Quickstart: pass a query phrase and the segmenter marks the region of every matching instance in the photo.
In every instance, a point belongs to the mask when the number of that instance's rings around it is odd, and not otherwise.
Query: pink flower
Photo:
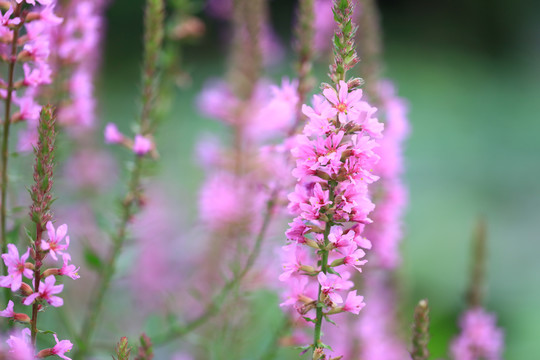
[[[70,254],[62,254],[63,260],[63,265],[59,272],[59,275],[71,277],[74,280],[81,278],[78,274],[80,267],[76,267],[72,264],[68,265],[68,263],[71,259],[69,255]]]
[[[124,134],[120,133],[117,127],[114,123],[108,123],[105,128],[104,134],[105,138],[105,142],[111,144],[116,144],[121,143],[124,139]]]
[[[8,253],[1,255],[8,269],[8,276],[0,276],[0,286],[5,287],[10,287],[13,292],[17,291],[21,287],[23,275],[31,280],[33,278],[33,274],[32,270],[25,267],[25,262],[29,256],[30,248],[19,258],[18,250],[14,244],[8,244]]]
[[[9,300],[8,304],[5,310],[1,311],[0,312],[0,316],[8,318],[12,318],[15,315],[14,310],[14,305],[13,301]]]
[[[55,307],[59,307],[63,305],[63,299],[59,297],[53,295],[61,293],[63,289],[64,285],[54,285],[56,280],[54,276],[51,275],[46,278],[44,283],[40,282],[39,286],[39,290],[26,298],[23,302],[24,305],[29,305],[33,303],[37,298],[47,301],[50,305]]]
[[[362,96],[362,90],[354,90],[349,93],[347,83],[341,80],[336,90],[332,88],[326,88],[323,92],[324,95],[332,104],[334,108],[334,115],[337,114],[340,122],[344,124],[358,117],[363,103],[360,100]]]
[[[335,248],[341,248],[349,246],[353,240],[355,235],[355,231],[348,231],[345,235],[342,227],[338,226],[333,226],[328,236],[328,240],[333,244]]]
[[[317,277],[323,294],[324,294],[335,304],[339,304],[343,302],[342,298],[335,290],[340,290],[347,289],[353,286],[352,281],[347,281],[343,279],[339,276],[334,274],[325,274],[322,272],[320,272]]]
[[[282,252],[283,268],[284,272],[279,276],[279,281],[286,281],[294,273],[300,271],[301,266],[305,264],[309,259],[309,254],[305,248],[293,243],[282,247]]]
[[[21,331],[21,335],[17,336],[11,335],[9,339],[6,342],[10,348],[9,352],[11,360],[31,360],[35,359],[34,352],[30,341],[30,337],[31,331],[27,327]]]
[[[10,18],[14,11],[12,5],[10,5],[10,7],[3,16],[0,13],[0,25],[5,26],[13,25],[17,25],[20,24],[20,18],[17,17],[12,19]]]
[[[343,311],[350,312],[354,314],[358,315],[361,309],[366,305],[363,300],[364,300],[364,296],[358,296],[356,290],[349,292],[343,306]]]
[[[502,330],[496,327],[496,319],[494,315],[487,313],[483,308],[475,308],[467,311],[462,317],[460,321],[460,325],[462,332],[451,344],[451,353],[454,360],[476,360],[480,358],[488,360],[501,360],[504,342],[504,336]]]
[[[64,250],[68,249],[70,241],[69,236],[66,236],[68,228],[66,224],[59,226],[56,232],[54,226],[50,220],[46,225],[47,230],[49,239],[48,241],[42,240],[41,246],[42,250],[49,250],[50,255],[54,260],[58,260],[56,253],[62,255]],[[65,238],[66,244],[59,244]]]
[[[365,252],[357,247],[356,243],[353,243],[339,250],[344,255],[343,262],[346,265],[350,265],[356,269],[360,272],[363,270],[359,267],[367,263],[367,260],[359,260],[365,256]]]
[[[72,349],[73,345],[69,340],[65,340],[59,341],[57,336],[58,335],[54,334],[53,335],[57,344],[53,347],[52,351],[53,355],[55,355],[59,356],[59,357],[67,360],[71,360],[71,358],[66,357],[64,354]]]
[[[134,153],[139,156],[143,156],[152,150],[153,146],[152,141],[149,139],[141,135],[137,134],[135,137],[133,148]]]

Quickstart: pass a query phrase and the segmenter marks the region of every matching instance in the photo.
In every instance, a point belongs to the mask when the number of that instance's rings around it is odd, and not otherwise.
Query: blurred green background
[[[463,301],[467,280],[470,243],[474,226],[480,215],[487,220],[489,241],[487,309],[498,314],[500,324],[505,330],[507,344],[506,359],[540,359],[540,260],[540,18],[540,1],[479,0],[411,1],[381,1],[385,46],[386,75],[397,83],[400,95],[409,100],[412,133],[407,145],[407,180],[410,190],[410,202],[406,220],[406,237],[402,247],[405,260],[401,272],[405,287],[409,290],[404,298],[411,313],[414,302],[425,297],[430,300],[433,321],[431,350],[434,356],[446,356],[446,344],[457,330],[456,318],[463,309]],[[224,127],[199,115],[192,101],[207,78],[223,75],[226,65],[226,56],[218,40],[219,25],[207,17],[208,32],[199,43],[185,48],[184,67],[192,79],[191,87],[178,91],[170,116],[160,130],[158,141],[162,157],[160,177],[175,184],[171,188],[194,215],[196,190],[203,175],[193,160],[193,148],[198,135],[205,131],[220,133]],[[102,128],[107,121],[128,122],[136,115],[134,110],[138,99],[143,0],[115,0],[109,8],[103,72],[99,87]],[[272,20],[284,44],[290,52],[290,29],[295,5],[293,1],[276,0],[271,2]],[[286,63],[281,67],[272,69],[269,75],[279,78],[283,74],[292,74],[291,66]],[[320,71],[317,79],[326,81],[324,71]]]

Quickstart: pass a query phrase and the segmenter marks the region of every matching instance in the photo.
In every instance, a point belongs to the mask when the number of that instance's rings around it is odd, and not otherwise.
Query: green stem
[[[35,256],[34,273],[34,291],[39,291],[39,287],[41,279],[42,274],[41,269],[43,258],[41,251],[41,239],[43,231],[39,222],[36,226],[36,239],[34,245]],[[31,331],[31,341],[33,348],[36,344],[37,331],[37,321],[39,310],[40,304],[38,300],[35,300],[32,306]]]
[[[170,329],[167,333],[152,337],[153,341],[155,345],[166,343],[179,338],[187,334],[202,325],[220,311],[224,301],[232,290],[237,287],[249,272],[253,266],[260,253],[262,244],[269,226],[273,217],[277,193],[275,190],[271,195],[268,201],[266,211],[262,225],[257,235],[255,245],[249,255],[243,268],[237,275],[227,282],[219,292],[206,307],[204,311],[196,318],[185,324],[181,327]]]
[[[110,286],[111,280],[115,272],[117,258],[121,252],[127,235],[127,226],[135,211],[135,206],[139,191],[142,161],[140,157],[135,156],[135,164],[131,176],[128,193],[122,203],[122,216],[115,235],[113,238],[113,246],[102,270],[99,275],[97,289],[92,292],[94,295],[89,306],[89,310],[85,319],[80,336],[79,350],[74,357],[76,359],[83,359],[88,352],[91,345],[93,336],[97,323],[97,321],[101,313],[105,295]]]
[[[318,349],[322,349],[321,337],[322,323],[324,314],[323,313],[323,307],[322,290],[322,286],[319,284],[316,313],[313,348],[313,355]],[[332,216],[328,214],[329,219],[326,223],[324,234],[324,248],[319,251],[321,255],[321,270],[325,275],[328,270],[328,260],[329,252],[327,248],[329,244],[329,240],[328,238],[333,222]],[[335,184],[329,182],[329,198],[332,204],[334,203],[334,192]]]
[[[13,30],[13,39],[11,45],[11,56],[9,60],[7,94],[5,105],[5,111],[3,128],[1,158],[1,178],[2,182],[0,200],[0,229],[1,249],[2,253],[7,253],[6,223],[7,213],[7,200],[8,178],[9,141],[10,128],[11,122],[11,114],[12,94],[14,86],[14,71],[16,62],[17,48],[17,43],[19,36],[20,25]],[[4,291],[5,303],[11,298],[9,289],[5,287]],[[14,12],[14,16],[19,16],[20,10],[22,5],[18,4]],[[4,262],[2,274],[7,274],[7,268]]]

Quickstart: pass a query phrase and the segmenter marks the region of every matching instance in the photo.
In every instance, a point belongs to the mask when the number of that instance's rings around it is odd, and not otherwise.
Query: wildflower
[[[27,297],[23,302],[24,305],[29,305],[33,303],[37,298],[47,301],[50,305],[55,307],[59,307],[63,305],[63,299],[54,295],[62,292],[64,285],[54,285],[56,280],[54,276],[52,275],[46,278],[44,283],[40,282],[38,291]]]
[[[17,291],[21,287],[22,279],[23,275],[31,280],[33,278],[33,274],[31,269],[26,268],[26,261],[29,257],[30,247],[19,259],[19,254],[18,250],[14,244],[8,244],[8,253],[1,255],[8,269],[8,275],[0,277],[0,286],[5,287],[10,287],[13,292]]]
[[[42,250],[49,250],[50,255],[54,260],[58,260],[56,253],[62,255],[64,250],[66,250],[69,246],[70,241],[69,236],[66,236],[68,228],[66,224],[59,226],[56,232],[54,226],[49,220],[46,225],[47,230],[49,239],[48,241],[42,240],[41,246]],[[65,244],[59,244],[65,238]]]
[[[137,134],[134,141],[133,148],[134,153],[139,156],[143,156],[152,150],[153,146],[152,141],[149,139],[141,135]]]

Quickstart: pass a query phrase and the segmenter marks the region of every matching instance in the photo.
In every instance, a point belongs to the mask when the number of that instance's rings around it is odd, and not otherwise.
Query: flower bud
[[[34,293],[31,287],[27,284],[23,282],[21,285],[20,290],[23,296],[28,296]]]

